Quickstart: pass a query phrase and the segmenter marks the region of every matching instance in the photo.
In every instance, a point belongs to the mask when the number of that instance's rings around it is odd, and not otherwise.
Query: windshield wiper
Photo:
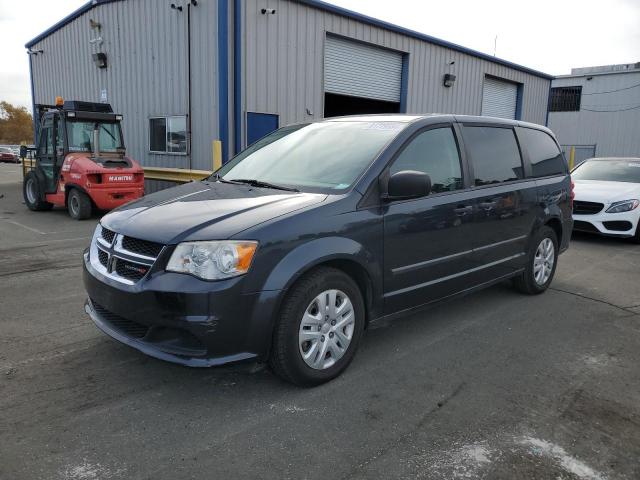
[[[230,183],[235,183],[246,184],[257,187],[276,189],[286,191],[295,192],[299,192],[299,190],[295,188],[274,184],[254,179],[233,179]]]
[[[224,183],[235,184],[243,184],[240,182],[238,182],[230,180],[225,179],[221,176],[219,174],[215,174],[210,177],[210,179],[214,179],[212,180],[217,181]]]

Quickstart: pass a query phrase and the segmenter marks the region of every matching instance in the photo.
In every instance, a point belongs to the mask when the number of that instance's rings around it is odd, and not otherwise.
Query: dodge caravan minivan
[[[154,193],[111,212],[102,219],[84,256],[84,281],[88,296],[85,309],[97,326],[108,335],[153,357],[190,366],[209,366],[250,359],[268,363],[279,376],[298,385],[313,386],[335,378],[351,363],[368,323],[508,280],[526,294],[542,294],[552,281],[560,253],[568,248],[572,226],[572,184],[559,146],[549,129],[528,123],[492,118],[445,115],[341,117],[282,128],[256,142],[205,180]]]

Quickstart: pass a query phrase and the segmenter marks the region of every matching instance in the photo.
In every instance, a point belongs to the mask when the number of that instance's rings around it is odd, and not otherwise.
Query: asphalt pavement
[[[114,479],[440,479],[640,479],[640,247],[631,242],[578,235],[561,259],[552,288],[542,296],[523,296],[505,284],[389,322],[375,325],[366,332],[354,362],[341,378],[315,389],[301,389],[282,382],[267,369],[252,364],[206,369],[191,369],[152,359],[101,334],[84,313],[80,259],[99,217],[77,223],[64,210],[29,212],[21,200],[21,166],[0,165],[0,480]]]

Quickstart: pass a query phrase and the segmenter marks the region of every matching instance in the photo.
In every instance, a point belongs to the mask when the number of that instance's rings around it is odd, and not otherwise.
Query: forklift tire
[[[82,220],[90,218],[92,213],[92,202],[86,193],[76,188],[73,188],[68,195],[67,203],[69,215],[76,220]]]
[[[51,210],[54,205],[42,199],[42,195],[40,191],[39,182],[35,172],[31,171],[26,176],[23,183],[23,195],[24,201],[28,208],[33,211],[42,211]]]

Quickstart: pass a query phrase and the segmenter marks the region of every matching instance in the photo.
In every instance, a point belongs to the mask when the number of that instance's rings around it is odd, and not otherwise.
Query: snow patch
[[[521,439],[520,443],[524,445],[529,446],[534,454],[547,457],[552,459],[559,463],[562,468],[583,480],[603,480],[607,477],[596,471],[581,461],[570,455],[560,446],[544,440],[528,436]]]
[[[123,468],[116,471],[112,471],[98,463],[93,464],[84,459],[82,464],[67,467],[64,473],[63,478],[66,480],[96,480],[109,479],[118,476],[124,472]]]

